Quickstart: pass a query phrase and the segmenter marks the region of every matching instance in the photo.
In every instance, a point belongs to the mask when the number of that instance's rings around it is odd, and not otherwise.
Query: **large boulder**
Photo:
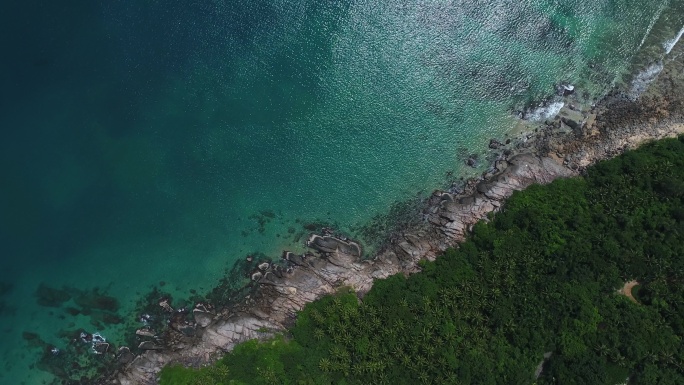
[[[362,248],[358,243],[348,240],[343,240],[333,236],[321,236],[316,234],[312,234],[307,241],[307,246],[312,248],[320,252],[329,254],[340,253],[346,254],[355,257],[361,257],[362,253]]]

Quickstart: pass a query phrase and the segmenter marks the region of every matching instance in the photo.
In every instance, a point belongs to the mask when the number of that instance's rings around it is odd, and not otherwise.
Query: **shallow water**
[[[66,308],[75,306],[73,298],[54,308],[38,305],[36,291],[40,284],[89,290],[96,287],[120,300],[119,315],[135,324],[134,301],[160,283],[175,297],[189,297],[191,288],[203,292],[211,288],[233,263],[257,251],[276,258],[282,249],[300,250],[304,224],[325,221],[350,234],[374,215],[385,213],[390,205],[442,186],[452,177],[474,172],[464,167],[464,158],[478,153],[483,168],[488,139],[504,137],[516,124],[513,112],[551,96],[560,82],[574,83],[586,102],[627,81],[633,72],[661,59],[681,35],[684,13],[682,2],[668,1],[455,1],[363,1],[319,2],[309,1],[99,2],[75,0],[56,4],[33,1],[0,5],[0,38],[6,59],[0,63],[1,188],[0,193],[0,281],[10,284],[0,299],[0,353],[6,369],[0,373],[0,383],[36,383],[50,377],[33,365],[43,348],[30,348],[21,332],[30,331],[59,348],[67,343],[59,330],[100,330],[113,342],[121,344],[123,325],[94,324],[93,316],[68,314]]]

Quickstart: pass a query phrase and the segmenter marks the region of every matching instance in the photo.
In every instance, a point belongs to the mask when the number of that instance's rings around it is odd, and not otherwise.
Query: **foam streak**
[[[669,54],[684,34],[684,27],[682,27],[676,37],[663,43],[663,48],[664,48],[666,52],[664,53]]]

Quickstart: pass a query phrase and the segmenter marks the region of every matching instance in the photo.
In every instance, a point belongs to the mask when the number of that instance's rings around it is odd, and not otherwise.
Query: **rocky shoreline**
[[[555,117],[546,121],[535,130],[505,144],[493,141],[498,157],[492,168],[481,177],[467,181],[460,191],[435,191],[425,203],[422,222],[394,235],[388,245],[370,260],[363,260],[361,246],[355,241],[336,236],[327,229],[321,234],[311,234],[306,245],[313,251],[302,255],[284,252],[282,264],[261,263],[251,276],[257,289],[236,306],[220,312],[213,311],[209,306],[199,304],[187,314],[186,326],[192,327],[193,333],[183,333],[183,325],[171,326],[160,340],[152,334],[138,348],[145,351],[136,357],[126,347],[120,355],[120,370],[97,382],[127,385],[156,383],[159,370],[167,364],[174,363],[197,366],[211,362],[243,341],[256,338],[267,338],[285,330],[294,320],[297,312],[309,302],[345,287],[351,287],[361,296],[371,288],[374,281],[399,273],[410,274],[420,270],[418,262],[424,259],[432,260],[446,249],[463,241],[472,225],[498,210],[513,193],[536,183],[548,183],[558,178],[578,176],[590,165],[600,160],[613,157],[646,141],[671,137],[684,133],[684,88],[682,59],[675,59],[665,64],[664,71],[636,101],[627,91],[613,93],[596,105],[583,110],[572,105],[572,94],[563,95],[568,101]]]

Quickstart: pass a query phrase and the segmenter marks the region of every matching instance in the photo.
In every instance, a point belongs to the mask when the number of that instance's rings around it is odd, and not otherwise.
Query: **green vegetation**
[[[535,186],[514,195],[490,222],[477,225],[469,241],[432,262],[423,263],[423,272],[406,278],[400,275],[379,281],[361,302],[348,290],[309,304],[299,315],[289,334],[264,343],[253,341],[240,345],[216,365],[224,372],[207,380],[206,369],[166,368],[162,373],[162,385],[181,384],[550,384],[623,384],[629,376],[629,384],[684,384],[684,366],[684,248],[684,137],[653,143],[591,168],[583,178],[560,180],[545,186]],[[616,292],[627,280],[638,279],[637,304]],[[540,377],[535,379],[535,370],[546,352],[552,352]]]

